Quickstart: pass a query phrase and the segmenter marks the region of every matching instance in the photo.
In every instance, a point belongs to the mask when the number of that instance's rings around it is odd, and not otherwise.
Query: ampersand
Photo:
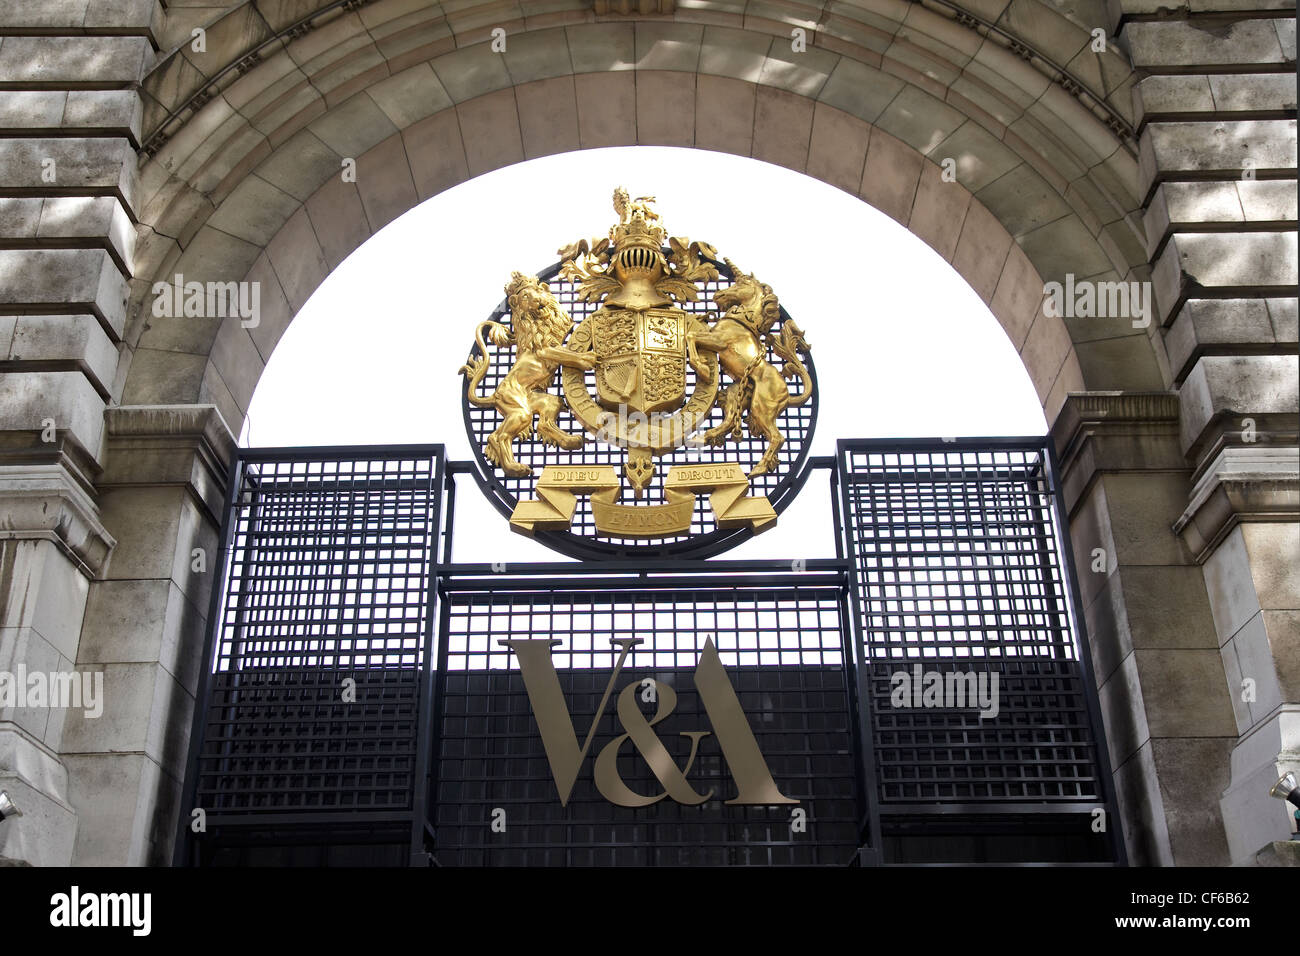
[[[713,789],[702,795],[695,791],[686,779],[696,756],[700,740],[709,735],[709,731],[682,732],[681,736],[691,738],[691,749],[684,768],[679,769],[653,728],[674,711],[678,697],[671,687],[665,684],[658,685],[656,714],[648,721],[637,704],[637,694],[641,684],[633,683],[623,689],[618,698],[617,713],[626,732],[613,740],[600,751],[595,762],[594,777],[597,788],[606,799],[617,805],[632,807],[648,806],[670,796],[680,804],[697,805],[712,798]],[[618,752],[624,741],[630,739],[665,790],[656,796],[644,796],[633,791],[624,783],[617,770]]]

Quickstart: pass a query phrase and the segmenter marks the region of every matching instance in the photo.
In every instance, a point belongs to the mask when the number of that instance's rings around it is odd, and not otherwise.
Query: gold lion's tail
[[[475,338],[478,349],[477,357],[471,357],[469,361],[459,369],[459,374],[469,376],[467,387],[467,397],[470,402],[478,406],[490,407],[495,404],[495,391],[489,395],[480,395],[478,389],[489,366],[488,347],[484,339],[484,329],[490,330],[493,343],[498,345],[507,344],[509,340],[509,331],[507,327],[491,320],[487,320],[477,325]]]
[[[782,324],[779,337],[769,337],[769,341],[775,353],[784,360],[782,375],[787,378],[799,377],[802,381],[802,390],[790,397],[789,405],[801,405],[810,398],[812,391],[811,377],[797,354],[801,351],[807,353],[808,345],[803,336],[802,330],[792,320],[788,319]]]

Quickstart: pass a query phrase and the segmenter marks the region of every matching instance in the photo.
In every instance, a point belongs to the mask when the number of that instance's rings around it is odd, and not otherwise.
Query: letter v
[[[591,724],[584,744],[579,748],[575,730],[551,656],[551,648],[561,643],[558,639],[528,640],[499,640],[499,644],[510,647],[517,657],[524,682],[541,734],[544,747],[559,794],[562,806],[566,806],[583,761],[589,750],[618,676],[629,652],[642,639],[610,639],[623,648]]]

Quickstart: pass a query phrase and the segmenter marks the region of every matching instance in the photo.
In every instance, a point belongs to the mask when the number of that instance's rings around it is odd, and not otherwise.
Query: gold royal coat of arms
[[[709,244],[668,236],[650,196],[634,199],[621,187],[613,195],[618,220],[605,239],[578,242],[561,249],[560,278],[579,284],[578,298],[597,307],[576,327],[544,281],[515,271],[505,288],[511,325],[489,320],[478,325],[475,351],[460,371],[467,379],[467,401],[496,410],[501,420],[482,448],[486,459],[511,478],[532,475],[532,468],[514,458],[514,443],[535,433],[544,443],[574,451],[591,439],[626,449],[622,479],[611,465],[546,465],[536,483],[537,499],[516,504],[510,526],[524,533],[570,528],[578,494],[589,494],[597,532],[627,538],[665,537],[690,531],[695,495],[708,492],[719,528],[747,527],[759,532],[775,523],[776,513],[764,495],[747,495],[750,477],[775,470],[785,438],[777,423],[787,408],[810,400],[814,382],[801,358],[809,349],[798,326],[787,318],[772,335],[781,308],[771,288],[726,260],[732,283],[713,295],[720,314],[695,315],[676,304],[697,300],[700,282],[719,280],[717,251]],[[718,447],[742,438],[742,429],[765,442],[764,454],[747,475],[739,463],[724,461],[672,466],[664,480],[664,505],[619,503],[624,478],[638,500],[656,472],[655,459],[686,445]],[[515,362],[490,395],[478,390],[491,364],[488,348],[510,346],[515,349]],[[558,423],[566,408],[583,427],[584,433],[567,433]],[[721,410],[721,421],[706,427],[714,408]],[[550,391],[558,373],[563,397]],[[694,372],[694,386],[688,395],[688,365]],[[783,362],[779,371],[769,360],[769,351]],[[588,372],[594,373],[595,395],[588,388]]]

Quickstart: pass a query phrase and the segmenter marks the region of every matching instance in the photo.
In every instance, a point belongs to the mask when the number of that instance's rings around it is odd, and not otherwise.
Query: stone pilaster
[[[214,406],[112,407],[105,416],[104,472],[97,484],[102,519],[118,540],[113,562],[104,575],[90,587],[77,663],[105,671],[106,712],[103,721],[65,727],[62,751],[70,773],[70,797],[80,819],[73,862],[88,865],[163,865],[170,862],[213,578],[216,573],[219,527],[226,475],[235,442]]]
[[[1051,431],[1061,460],[1062,481],[1098,689],[1130,864],[1144,865],[1223,865],[1230,857],[1219,801],[1229,781],[1228,758],[1237,734],[1210,603],[1196,555],[1172,529],[1190,492],[1190,473],[1179,442],[1178,397],[1172,393],[1088,393],[1069,396]]]
[[[1159,327],[1163,330],[1171,382],[1178,390],[1178,441],[1188,467],[1187,502],[1172,524],[1184,552],[1202,567],[1218,653],[1222,661],[1236,740],[1215,773],[1226,772],[1220,808],[1230,862],[1253,863],[1269,842],[1286,838],[1290,816],[1266,791],[1282,769],[1300,769],[1300,588],[1295,569],[1300,547],[1300,503],[1297,496],[1297,272],[1295,6],[1282,0],[1245,4],[1212,1],[1172,9],[1153,0],[1112,0],[1110,6],[1118,34],[1143,78],[1134,89],[1146,231]]]
[[[0,451],[0,671],[13,700],[0,703],[0,789],[7,790],[23,814],[0,825],[0,862],[39,865],[70,865],[78,821],[69,795],[68,770],[60,755],[66,726],[97,722],[87,709],[56,707],[49,674],[75,679],[79,637],[91,582],[104,570],[115,541],[101,523],[86,474],[94,465],[66,432],[40,434],[5,433]],[[28,694],[32,677],[46,684],[43,698]]]
[[[1286,839],[1292,827],[1290,810],[1267,793],[1280,773],[1300,767],[1300,575],[1296,572],[1300,546],[1300,457],[1294,447],[1264,444],[1228,444],[1201,473],[1186,509],[1174,528],[1202,564],[1239,738],[1231,751],[1231,779],[1220,801],[1233,863],[1252,863],[1271,842]]]

